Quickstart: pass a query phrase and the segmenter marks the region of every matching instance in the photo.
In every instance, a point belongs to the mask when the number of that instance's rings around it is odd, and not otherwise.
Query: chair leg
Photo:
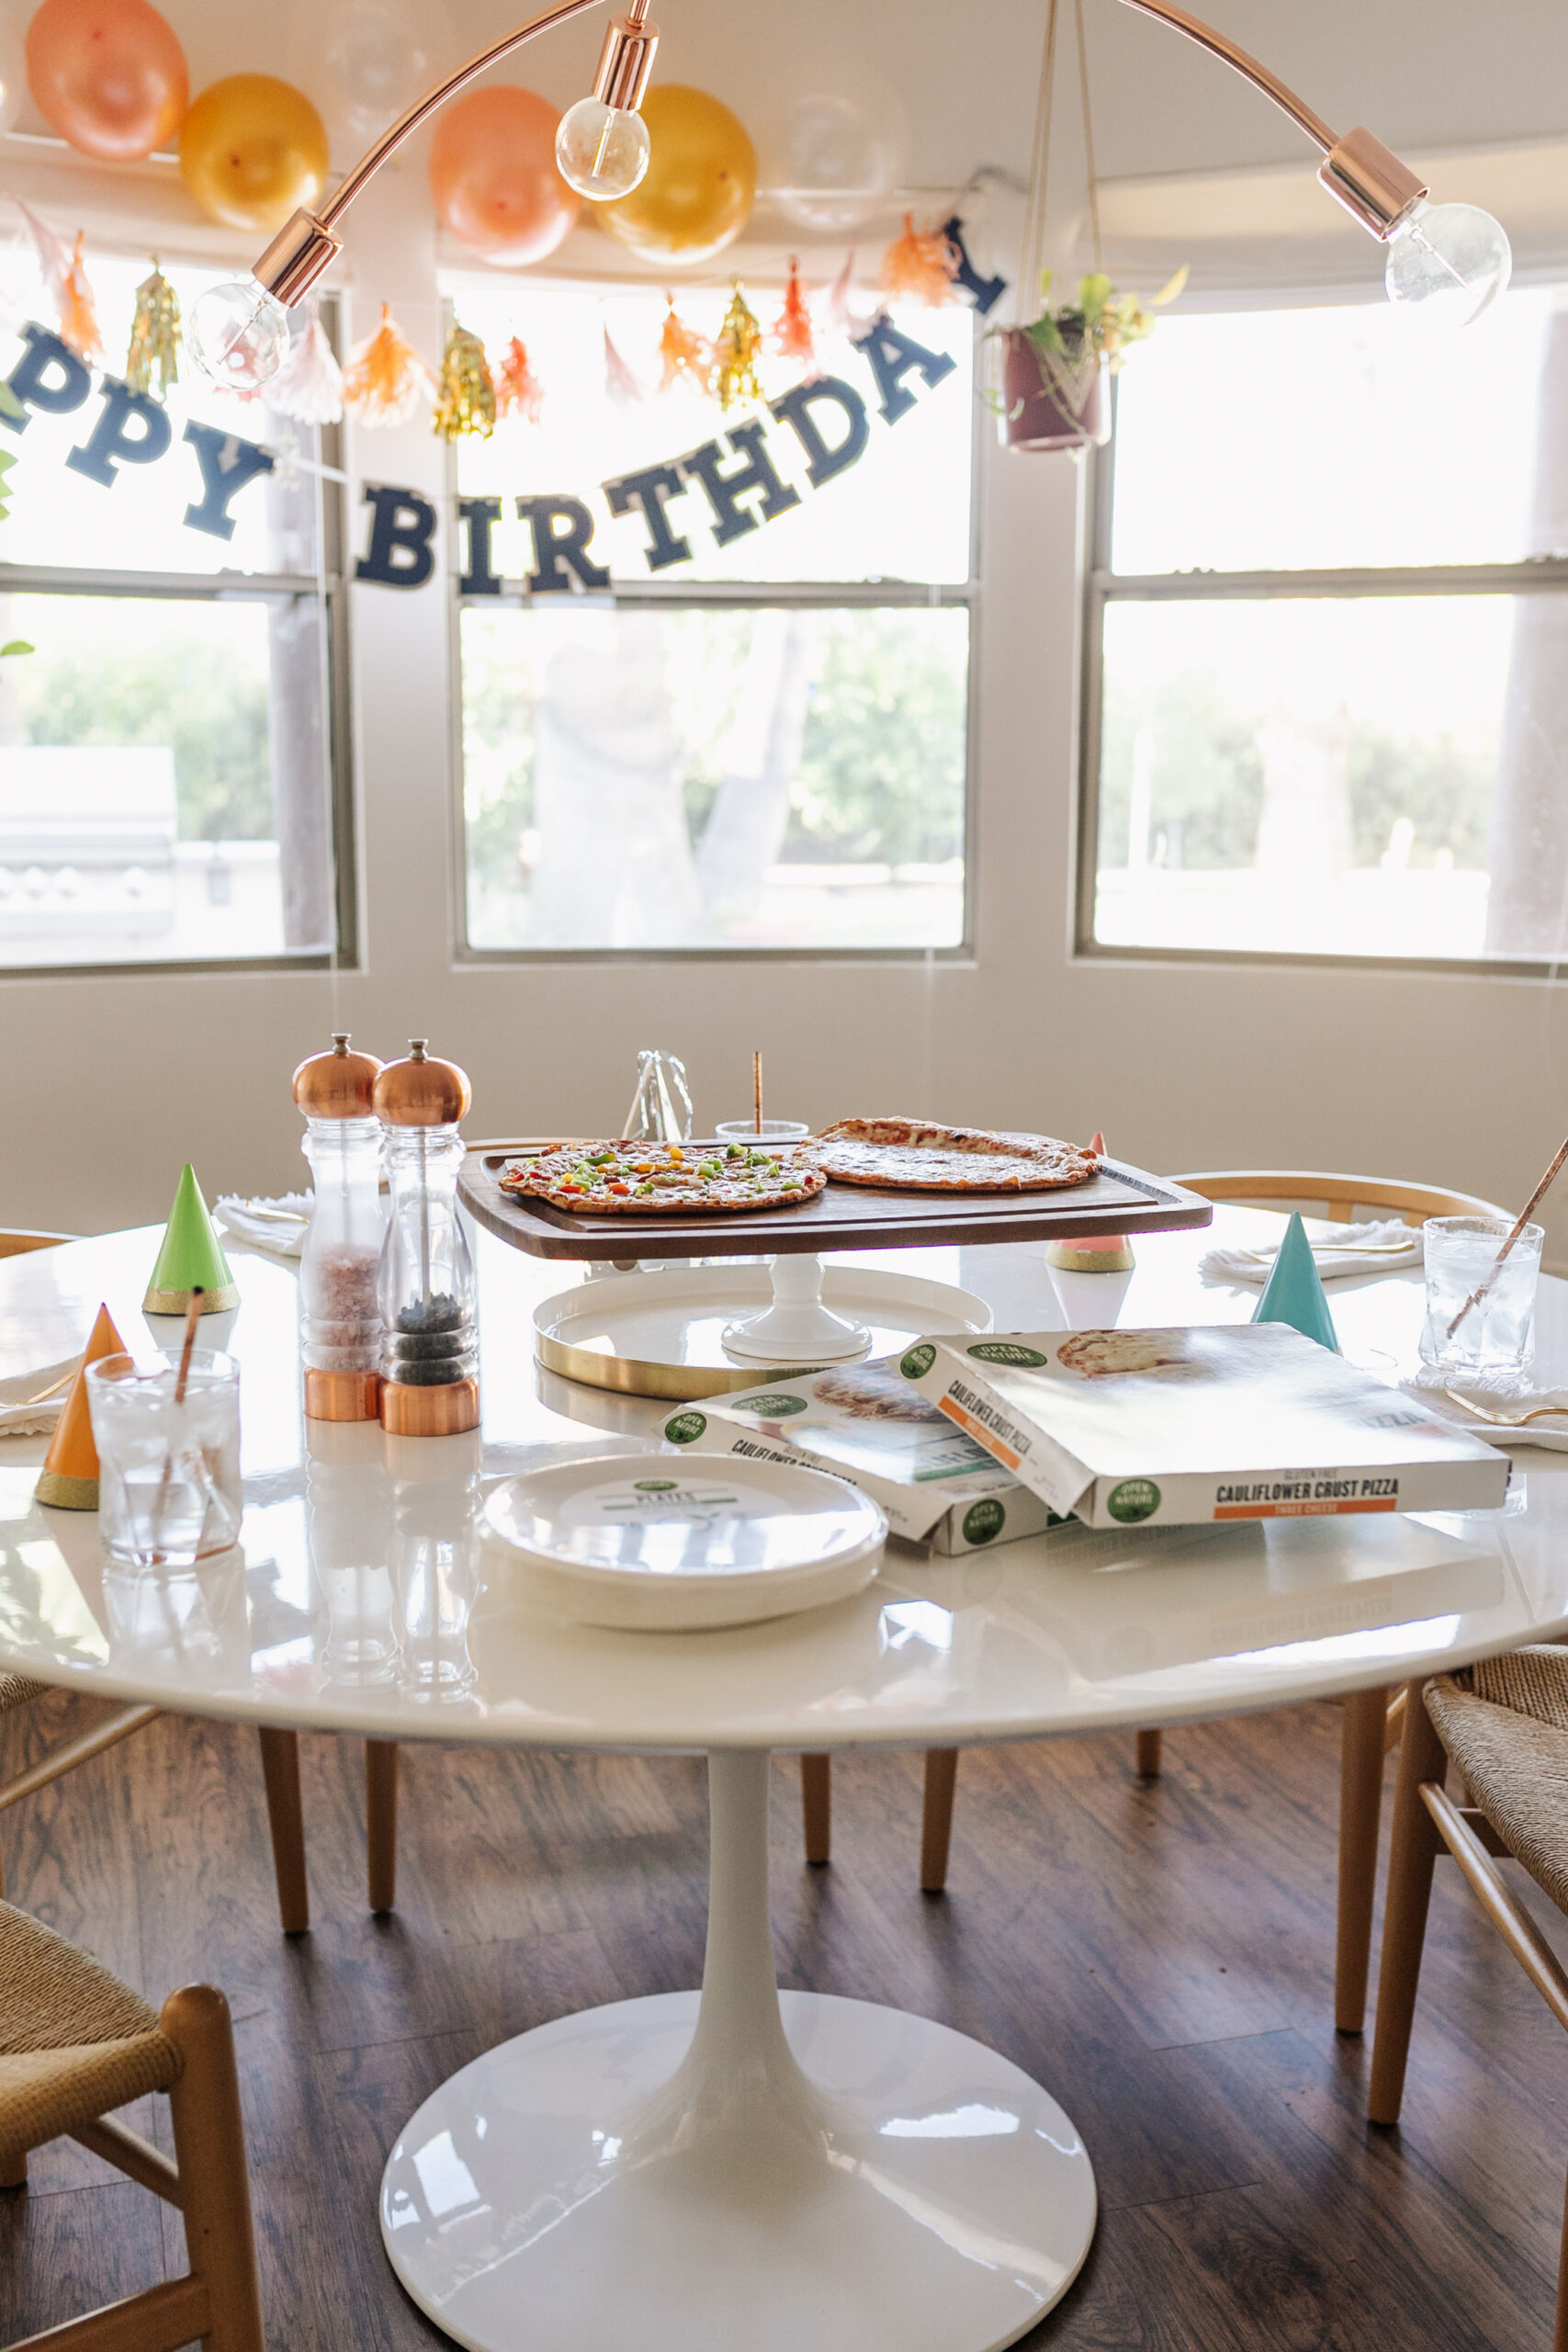
[[[1423,1781],[1444,1782],[1448,1758],[1421,1699],[1420,1684],[1407,1685],[1407,1701],[1393,1825],[1369,2106],[1370,2120],[1380,2124],[1396,2124],[1400,2113],[1434,1866],[1442,1840],[1419,1794]]]
[[[282,1929],[287,1936],[308,1930],[310,1918],[297,1733],[262,1726],[259,1736]]]
[[[958,1755],[958,1749],[927,1749],[926,1754],[920,1868],[921,1892],[935,1894],[944,1891],[948,1868]]]
[[[368,1902],[370,1912],[378,1915],[390,1912],[395,1906],[397,1857],[398,1747],[395,1742],[366,1741],[366,1771]]]
[[[1348,1695],[1342,1708],[1341,1770],[1335,2010],[1337,2030],[1358,2035],[1363,2030],[1372,1931],[1389,1693],[1383,1687]]]
[[[1140,1731],[1135,1734],[1135,1767],[1138,1776],[1145,1778],[1159,1777],[1162,1768],[1162,1733],[1159,1728]]]
[[[807,1865],[825,1866],[830,1861],[831,1758],[829,1754],[803,1754],[800,1758],[805,1853]]]
[[[185,2065],[169,2096],[191,2275],[207,2288],[211,2324],[203,2340],[207,2352],[265,2352],[241,2104],[228,2004],[217,1988],[197,1984],[176,1991],[164,2004],[160,2021],[163,2031],[183,2053]]]

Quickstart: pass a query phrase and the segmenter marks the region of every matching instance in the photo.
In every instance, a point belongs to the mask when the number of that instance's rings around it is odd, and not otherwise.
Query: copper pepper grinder
[[[308,1121],[302,1149],[312,1169],[314,1191],[311,1218],[301,1253],[299,1283],[305,1414],[324,1421],[372,1421],[379,1418],[381,1329],[378,1286],[385,1228],[379,1192],[381,1131],[374,1112],[373,1091],[382,1064],[370,1055],[351,1052],[348,1033],[333,1033],[333,1050],[308,1057],[294,1073],[292,1096]]]
[[[382,1422],[387,1430],[406,1436],[446,1436],[477,1428],[479,1417],[475,1272],[455,1192],[466,1151],[457,1125],[472,1102],[468,1077],[456,1064],[428,1057],[425,1040],[414,1039],[406,1059],[385,1065],[375,1080],[374,1106],[384,1135],[392,1206],[380,1261],[378,1292],[382,1329]]]

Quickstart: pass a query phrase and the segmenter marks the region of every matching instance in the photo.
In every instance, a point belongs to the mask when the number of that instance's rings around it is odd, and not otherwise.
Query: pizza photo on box
[[[823,1129],[809,1148],[832,1182],[887,1190],[956,1193],[1017,1193],[1059,1189],[1082,1184],[1099,1172],[1101,1159],[1089,1148],[1047,1136],[943,1125],[918,1118],[847,1118]]]
[[[820,1193],[827,1179],[811,1149],[769,1150],[735,1143],[713,1146],[621,1140],[582,1144],[509,1163],[498,1182],[502,1193],[543,1201],[559,1209],[599,1216],[691,1213],[731,1214],[802,1204]]]

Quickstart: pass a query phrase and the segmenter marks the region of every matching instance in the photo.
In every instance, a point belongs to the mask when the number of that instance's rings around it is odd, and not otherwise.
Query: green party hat
[[[199,1286],[204,1294],[200,1306],[203,1314],[231,1310],[239,1305],[239,1294],[191,1164],[187,1163],[183,1170],[154,1270],[143,1303],[144,1314],[184,1314],[188,1308],[192,1293]]]
[[[1299,1213],[1292,1212],[1275,1261],[1252,1319],[1254,1323],[1283,1323],[1319,1344],[1337,1353],[1339,1345],[1323,1284]]]

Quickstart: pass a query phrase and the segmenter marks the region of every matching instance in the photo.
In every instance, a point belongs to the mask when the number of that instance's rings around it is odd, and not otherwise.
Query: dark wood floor
[[[1103,2219],[1084,2277],[1028,2343],[1057,2352],[1529,2352],[1550,2345],[1568,2122],[1568,2046],[1449,1869],[1441,1870],[1403,2132],[1371,2132],[1361,2118],[1369,2049],[1329,2025],[1338,1714],[1324,1705],[1170,1735],[1163,1781],[1138,1783],[1125,1738],[977,1751],[964,1757],[949,1896],[918,1894],[919,1759],[869,1756],[837,1767],[834,1866],[809,1872],[801,1862],[795,1768],[775,1767],[773,1915],[783,1981],[914,2007],[989,2041],[1050,2086],[1081,2128],[1097,2167]],[[412,2109],[445,2075],[489,2044],[574,2007],[697,1983],[705,1927],[705,1791],[699,1763],[406,1750],[399,1912],[377,1924],[364,1911],[361,1751],[354,1742],[303,1741],[315,1928],[289,1944],[277,1932],[254,1734],[170,1719],[6,1817],[8,1892],[153,1997],[196,1976],[222,1984],[235,2010],[270,2345],[284,2352],[434,2346],[443,2341],[400,2295],[382,2258],[374,2211],[382,2158]],[[64,2143],[34,2157],[29,2193],[0,2196],[0,2340],[6,2342],[178,2269],[178,2219]],[[7,1770],[89,1711],[58,1698],[3,1728]]]

